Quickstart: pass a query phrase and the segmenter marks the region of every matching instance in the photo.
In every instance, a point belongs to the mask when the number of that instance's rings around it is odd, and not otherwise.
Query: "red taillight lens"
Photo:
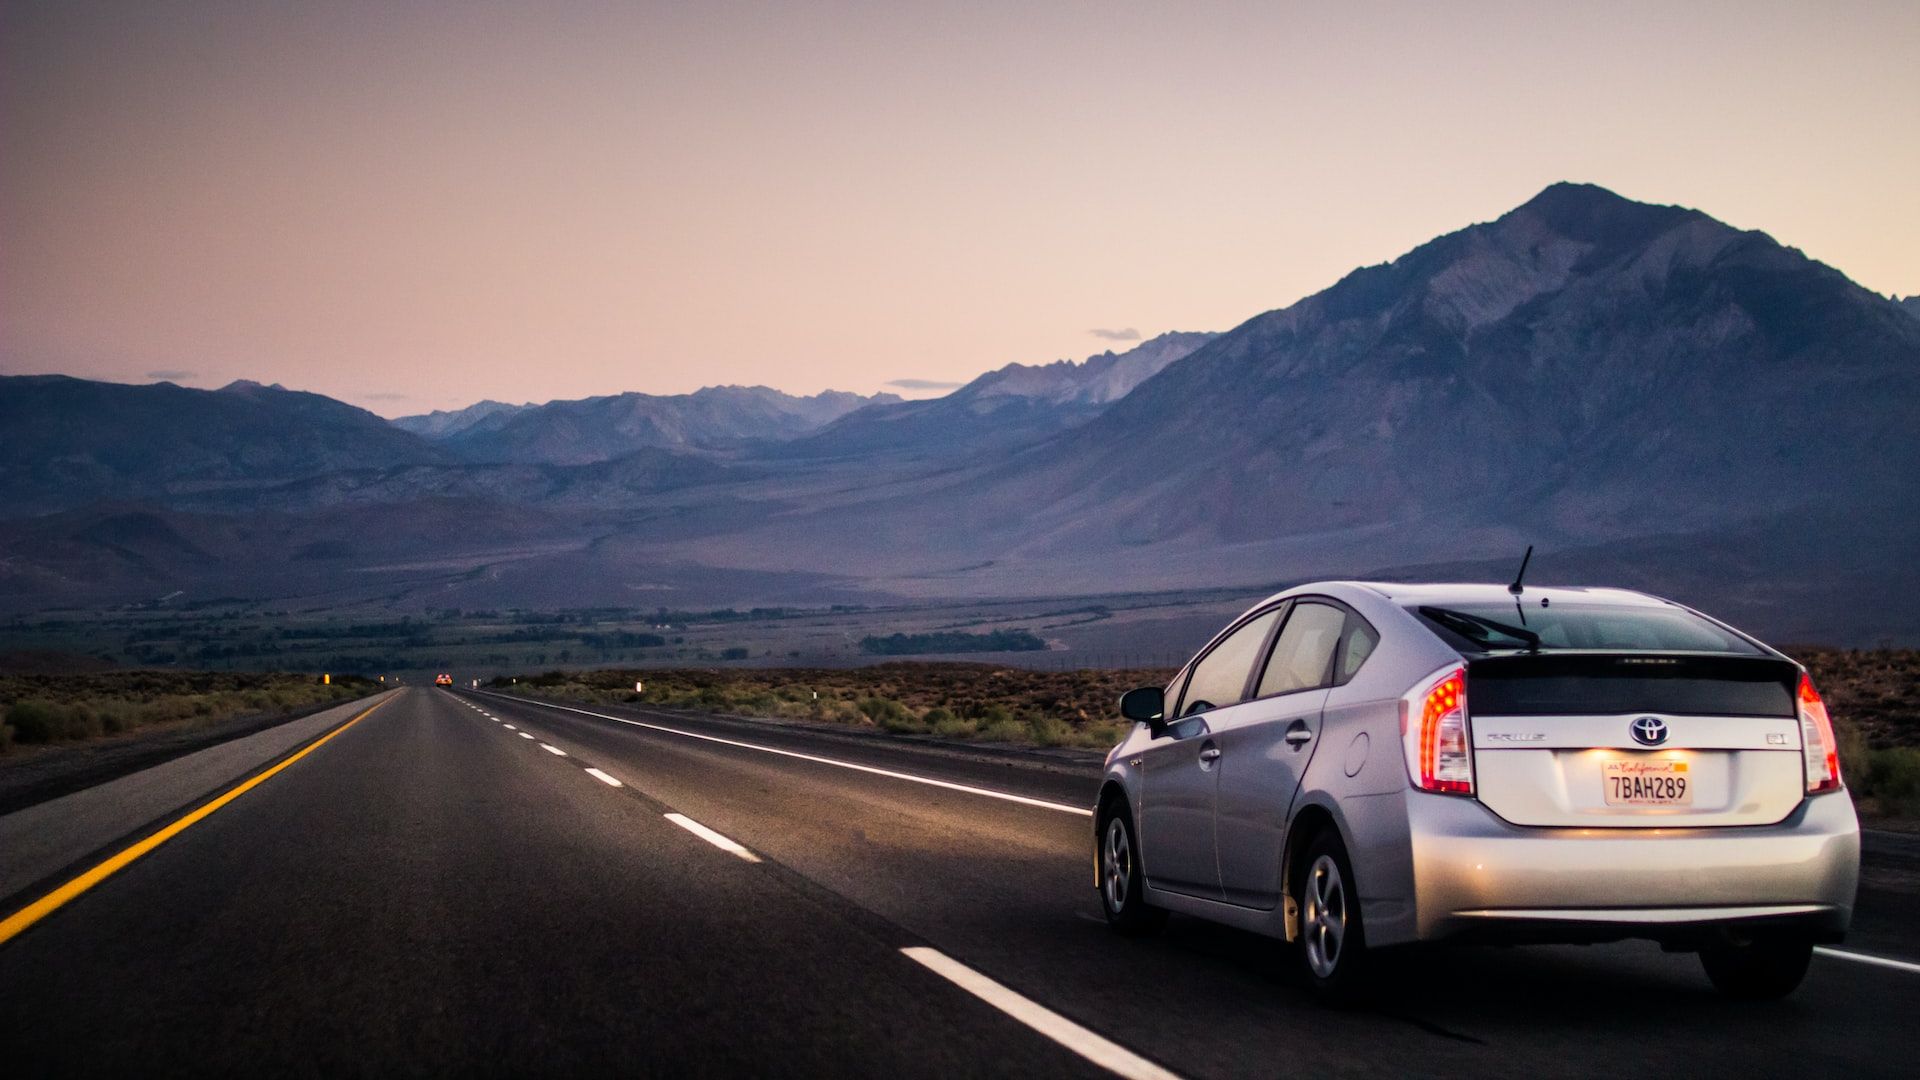
[[[1803,673],[1798,688],[1798,707],[1802,728],[1807,793],[1815,793],[1834,790],[1842,786],[1836,740],[1828,712],[1809,676]]]
[[[1473,791],[1473,768],[1466,709],[1465,668],[1456,667],[1443,672],[1401,701],[1402,730],[1410,776],[1416,787],[1425,791],[1471,795]]]

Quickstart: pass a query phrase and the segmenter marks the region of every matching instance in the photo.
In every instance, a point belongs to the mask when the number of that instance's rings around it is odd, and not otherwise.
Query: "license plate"
[[[1693,801],[1693,790],[1687,762],[1663,759],[1627,759],[1603,762],[1602,774],[1605,804],[1611,806],[1691,806]]]

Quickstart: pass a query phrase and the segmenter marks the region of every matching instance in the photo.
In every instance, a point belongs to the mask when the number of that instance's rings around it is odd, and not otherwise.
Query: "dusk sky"
[[[1920,3],[1055,4],[952,2],[847,4],[89,3],[5,4],[0,42],[0,371],[216,386],[242,376],[327,393],[389,416],[468,404],[760,383],[795,392],[963,381],[988,368],[1125,348],[1124,331],[1225,329],[1463,225],[1496,217],[1558,179],[1596,182],[1635,199],[1694,206],[1740,227],[1762,229],[1881,293],[1920,293]]]

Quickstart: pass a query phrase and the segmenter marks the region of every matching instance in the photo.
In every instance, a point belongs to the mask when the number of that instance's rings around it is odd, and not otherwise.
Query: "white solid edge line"
[[[757,863],[761,861],[759,857],[748,849],[729,838],[681,814],[675,813],[666,813],[666,819],[707,841],[714,846],[731,853],[749,862]]]
[[[1920,963],[1906,961],[1846,950],[1818,946],[1813,950],[1819,954],[1835,958],[1912,973],[1920,974]]]
[[[531,699],[518,699],[526,702],[680,736],[818,763],[1002,800],[1045,809],[1087,817],[1094,816],[1091,809],[982,788],[804,753],[713,736]]]
[[[543,749],[557,756],[564,757],[568,755],[562,750],[549,744],[541,744]]]
[[[589,768],[584,770],[590,775],[610,786],[615,787],[622,787],[623,785],[621,781],[597,768]]]
[[[1016,1020],[1097,1065],[1129,1080],[1177,1080],[1177,1075],[975,971],[934,949],[925,947],[908,947],[901,950],[905,955]]]

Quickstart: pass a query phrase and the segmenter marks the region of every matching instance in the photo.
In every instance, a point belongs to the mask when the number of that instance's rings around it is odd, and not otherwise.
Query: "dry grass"
[[[902,733],[931,734],[947,738],[1049,746],[1075,746],[1104,749],[1118,742],[1126,728],[1114,709],[1120,693],[1135,686],[1166,681],[1172,672],[1160,669],[1047,672],[980,664],[899,662],[852,669],[608,670],[558,673],[520,679],[515,689],[548,697],[616,703],[637,703],[740,714],[842,723]],[[644,694],[633,693],[635,680],[644,681]]]
[[[323,686],[315,676],[281,673],[117,671],[80,674],[0,675],[0,753],[10,753],[15,746],[73,742],[122,734],[151,726],[210,724],[237,716],[284,714],[312,706],[363,696],[377,687],[369,680],[347,677]]]

